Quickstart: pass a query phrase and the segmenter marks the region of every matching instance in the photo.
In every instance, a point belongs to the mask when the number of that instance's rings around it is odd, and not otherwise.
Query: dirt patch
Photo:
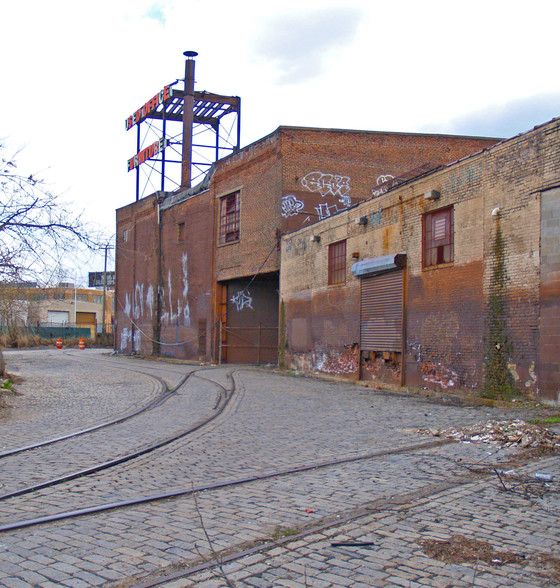
[[[514,553],[505,551],[497,551],[487,542],[468,538],[461,535],[452,535],[450,539],[446,540],[435,540],[427,539],[419,541],[425,554],[434,559],[437,559],[446,563],[452,563],[457,564],[470,562],[483,561],[490,565],[501,565],[511,563],[518,563],[524,561],[524,557]]]
[[[521,564],[525,566],[534,566],[536,574],[552,582],[557,586],[560,581],[560,559],[555,557],[543,554],[526,556],[506,551],[497,551],[487,542],[469,538],[456,534],[445,540],[422,539],[418,541],[426,555],[441,562],[454,564],[482,562],[492,566],[499,566],[507,564]]]

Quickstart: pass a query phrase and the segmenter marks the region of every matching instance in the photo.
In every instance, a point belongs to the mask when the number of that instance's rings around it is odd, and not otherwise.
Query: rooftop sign
[[[129,130],[131,127],[140,122],[150,114],[156,110],[158,106],[173,95],[173,91],[170,85],[166,85],[160,92],[153,97],[140,108],[125,120],[126,130]]]
[[[131,171],[131,170],[136,168],[147,160],[152,158],[159,153],[165,149],[168,145],[168,140],[165,138],[160,138],[160,139],[144,149],[128,160],[127,165],[127,171]]]

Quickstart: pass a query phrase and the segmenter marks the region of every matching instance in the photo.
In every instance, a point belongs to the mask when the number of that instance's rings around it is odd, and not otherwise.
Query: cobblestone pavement
[[[527,485],[506,476],[473,473],[472,469],[509,459],[514,452],[483,444],[451,443],[435,446],[414,431],[419,427],[448,427],[519,414],[501,410],[447,406],[419,399],[376,392],[354,385],[285,376],[235,365],[196,372],[169,400],[140,419],[106,429],[66,447],[65,468],[117,453],[120,440],[129,449],[202,418],[214,406],[218,385],[236,388],[227,407],[218,418],[188,437],[115,468],[0,503],[0,524],[100,504],[230,482],[230,485],[80,517],[0,533],[0,585],[12,587],[95,586],[132,586],[159,577],[167,587],[192,586],[560,586],[553,558],[558,556],[558,482]],[[63,354],[52,351],[6,353],[9,372],[16,366],[25,379],[16,406],[0,423],[4,445],[13,447],[87,426],[128,412],[158,395],[160,388],[147,374],[157,375],[173,387],[198,366],[132,360],[91,351]],[[515,563],[442,561],[426,555],[421,540],[448,539],[453,535],[484,541],[498,550],[524,557]],[[560,476],[559,458],[553,457],[518,470],[530,481],[537,470]],[[1,460],[2,483],[26,480],[25,464]],[[42,474],[58,473],[64,451],[56,450],[49,458],[42,457]],[[271,541],[266,551],[237,556],[265,541]],[[172,576],[182,567],[200,571],[182,579]],[[277,476],[279,471],[314,465],[322,467]],[[218,553],[222,566],[201,568]],[[326,467],[325,461],[352,458],[356,460]],[[332,545],[350,541],[369,543],[364,546]],[[240,481],[268,474],[266,479]],[[62,409],[55,399],[68,403]]]

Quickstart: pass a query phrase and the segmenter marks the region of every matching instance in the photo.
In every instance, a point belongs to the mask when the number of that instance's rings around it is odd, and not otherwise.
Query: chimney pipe
[[[192,144],[193,136],[193,118],[195,71],[195,63],[194,58],[199,54],[194,51],[186,51],[182,54],[186,57],[185,68],[184,90],[183,107],[183,130],[181,187],[186,188],[191,188]]]

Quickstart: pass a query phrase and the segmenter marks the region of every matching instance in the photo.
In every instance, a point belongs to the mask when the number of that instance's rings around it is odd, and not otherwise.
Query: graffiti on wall
[[[345,198],[345,202],[349,200],[346,197],[350,190],[350,178],[346,176],[331,174],[327,174],[317,171],[309,173],[301,179],[302,185],[311,192],[319,192],[323,198],[329,195],[341,198]]]
[[[189,289],[188,270],[188,257],[186,253],[181,257],[181,289],[178,295],[174,294],[172,285],[173,279],[172,271],[168,269],[166,284],[158,287],[158,295],[162,303],[161,325],[178,325],[191,326],[190,306],[188,300]],[[135,323],[144,319],[154,320],[155,287],[151,284],[146,288],[145,283],[137,282],[134,287],[133,294],[125,293],[124,313]],[[142,332],[140,328],[133,328],[123,327],[120,332],[120,349],[124,352],[131,344],[133,352],[139,352],[142,344]]]
[[[150,319],[153,318],[154,298],[154,289],[152,285],[150,285],[147,292],[146,299],[146,310],[150,317]]]
[[[301,255],[307,251],[307,246],[309,241],[309,237],[294,237],[285,241],[286,253],[292,252],[296,255]]]
[[[127,348],[130,342],[132,345],[132,351],[137,353],[140,352],[141,346],[141,334],[140,330],[131,330],[126,327],[121,330],[120,341],[120,350],[124,352]]]
[[[287,195],[282,197],[281,206],[282,211],[281,215],[286,218],[297,215],[302,211],[304,207],[304,203],[293,195]]]
[[[456,190],[481,179],[482,177],[482,164],[477,164],[466,167],[447,178],[442,187],[442,195]]]
[[[168,269],[167,284],[167,292],[162,291],[163,311],[161,317],[161,321],[163,325],[178,325],[191,326],[190,313],[190,309],[187,297],[189,289],[188,274],[188,255],[184,253],[181,260],[182,278],[182,288],[181,295],[175,298],[172,285],[172,272]]]
[[[120,350],[125,352],[129,342],[131,341],[132,335],[128,328],[124,327],[121,331],[120,338]]]
[[[190,309],[188,301],[189,282],[188,281],[188,257],[187,253],[183,253],[181,264],[182,266],[183,290],[182,294],[183,294],[184,307],[183,312],[184,319],[187,326],[190,326]]]
[[[381,209],[379,211],[371,213],[369,221],[370,226],[376,226],[381,224],[383,215]]]
[[[377,197],[382,195],[386,193],[391,185],[391,182],[396,178],[390,174],[382,174],[378,176],[376,181],[377,187],[372,189],[371,192],[373,197]]]
[[[339,212],[339,207],[335,204],[321,203],[320,205],[315,207],[315,209],[320,220],[321,220]]]
[[[290,366],[297,371],[334,374],[339,375],[352,375],[358,373],[359,365],[359,352],[357,344],[346,345],[338,348],[334,348],[329,346],[318,344],[312,351],[301,353],[290,353]]]
[[[235,306],[238,312],[244,309],[244,308],[248,308],[253,309],[253,300],[248,289],[238,291],[235,295],[231,297],[231,301]]]
[[[134,293],[133,306],[133,318],[137,320],[143,315],[144,288],[144,284],[137,283],[135,287]]]

